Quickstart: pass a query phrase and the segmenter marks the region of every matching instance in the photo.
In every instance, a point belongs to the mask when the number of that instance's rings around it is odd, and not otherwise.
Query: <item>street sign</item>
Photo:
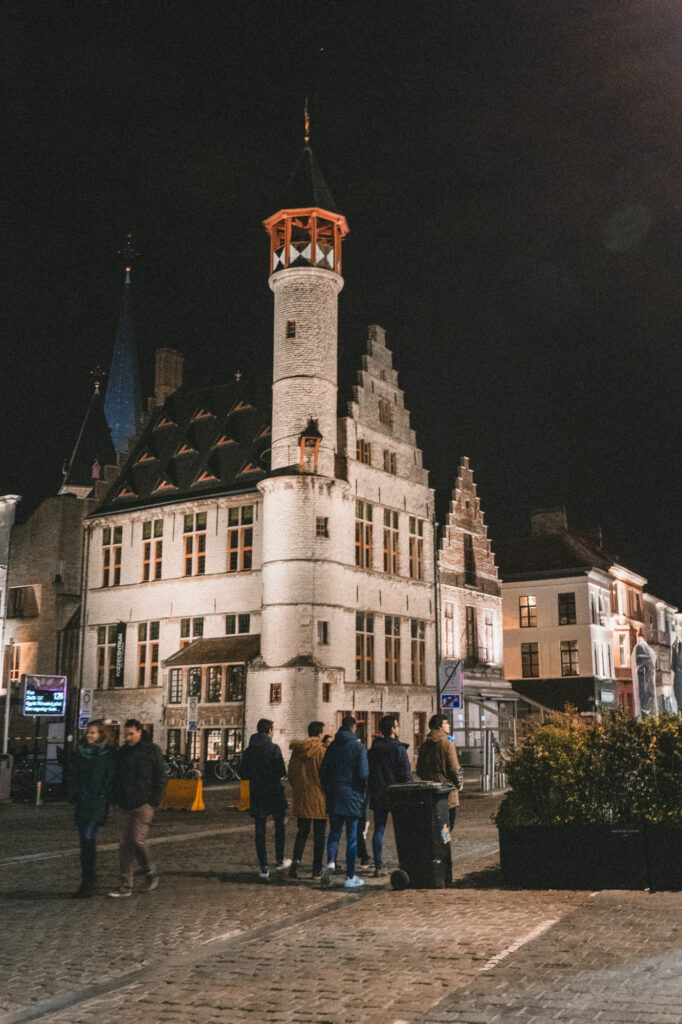
[[[445,658],[440,660],[438,675],[439,703],[441,710],[448,709],[461,709],[463,705],[463,664],[461,659],[449,659]]]
[[[88,726],[92,718],[93,696],[94,691],[91,689],[81,689],[80,694],[80,703],[78,721],[78,726],[79,730],[85,730]]]
[[[187,728],[189,732],[197,731],[199,697],[193,696],[188,698],[187,720],[188,722]]]
[[[45,675],[23,675],[24,687],[23,715],[28,717],[41,716],[64,717],[66,705],[67,676]]]
[[[78,719],[78,726],[79,730],[86,730],[90,722],[90,718],[85,715],[80,715]]]

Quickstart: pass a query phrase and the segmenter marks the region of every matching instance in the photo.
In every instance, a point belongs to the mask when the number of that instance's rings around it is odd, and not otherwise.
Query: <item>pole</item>
[[[9,723],[11,707],[11,668],[13,660],[13,650],[14,642],[12,637],[9,646],[9,661],[8,672],[6,682],[5,707],[5,711],[3,727],[3,756],[8,753]],[[0,619],[0,638],[4,632],[1,627],[4,625],[4,617]],[[4,649],[0,644],[0,651]],[[4,662],[1,667],[4,669]]]
[[[0,683],[4,672],[4,640],[7,611],[9,562],[11,530],[14,523],[17,503],[22,499],[19,495],[9,494],[0,497]],[[5,717],[3,731],[3,754],[8,754],[9,720],[11,705],[11,670],[6,681]]]

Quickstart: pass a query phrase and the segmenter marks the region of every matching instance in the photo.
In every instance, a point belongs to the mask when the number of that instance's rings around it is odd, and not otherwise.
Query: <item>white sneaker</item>
[[[356,875],[346,879],[344,883],[344,888],[351,889],[363,887],[365,883],[363,879]]]
[[[292,861],[291,858],[284,858],[283,861],[277,863],[275,870],[278,871],[282,871],[291,866]]]
[[[321,871],[320,882],[320,886],[323,888],[331,888],[335,870],[335,862],[331,862]]]
[[[264,869],[260,871],[258,876],[261,880],[265,880],[269,879],[270,875],[269,869],[267,868]]]

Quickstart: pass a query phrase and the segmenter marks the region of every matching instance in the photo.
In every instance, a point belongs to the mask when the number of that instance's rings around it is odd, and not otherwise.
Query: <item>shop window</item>
[[[222,666],[209,666],[206,671],[206,699],[207,703],[213,703],[220,702],[222,698]]]
[[[202,692],[202,669],[198,666],[188,668],[188,697],[194,697],[201,698]]]
[[[235,664],[226,666],[226,702],[233,702],[243,701],[245,694],[245,666],[242,664]]]
[[[168,698],[169,704],[179,704],[183,702],[182,669],[178,668],[174,668],[169,670],[169,693]]]

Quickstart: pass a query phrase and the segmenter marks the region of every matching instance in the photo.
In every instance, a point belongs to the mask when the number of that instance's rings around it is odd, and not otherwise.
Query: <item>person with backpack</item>
[[[321,885],[325,888],[331,887],[341,835],[345,824],[346,832],[346,879],[343,887],[349,889],[361,888],[365,882],[354,873],[357,854],[357,830],[365,799],[368,775],[367,752],[356,734],[357,725],[354,716],[345,716],[333,741],[328,748],[320,767],[320,777],[325,794],[330,823],[327,853],[328,862],[321,875]]]

